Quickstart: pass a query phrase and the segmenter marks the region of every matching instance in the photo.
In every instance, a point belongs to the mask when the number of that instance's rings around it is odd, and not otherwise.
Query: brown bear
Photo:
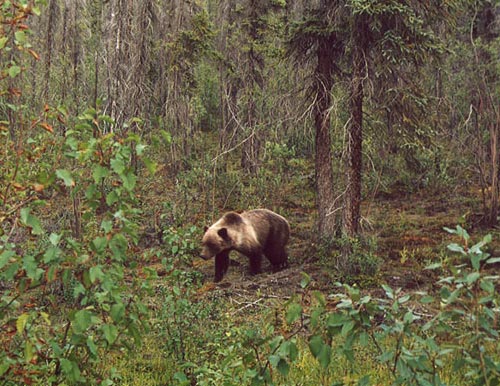
[[[207,261],[215,256],[215,282],[220,282],[229,267],[229,253],[234,250],[248,257],[250,261],[250,274],[256,274],[260,272],[262,255],[265,255],[272,265],[274,270],[285,268],[288,263],[286,248],[290,233],[290,227],[288,222],[284,217],[266,209],[256,209],[240,213],[232,212],[227,213],[211,226],[205,228],[205,233],[202,240],[202,250],[200,256]]]

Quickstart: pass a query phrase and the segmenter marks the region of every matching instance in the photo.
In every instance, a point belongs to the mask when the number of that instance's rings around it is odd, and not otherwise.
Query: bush
[[[136,199],[134,193],[136,177],[131,161],[134,156],[140,156],[143,147],[134,136],[116,139],[113,135],[96,135],[101,124],[108,124],[111,120],[89,109],[80,119],[78,130],[68,131],[61,146],[64,156],[61,163],[68,167],[57,169],[57,164],[52,165],[56,189],[61,191],[57,204],[71,210],[73,229],[47,230],[37,214],[43,214],[43,207],[33,205],[19,197],[11,197],[12,202],[18,201],[19,214],[12,224],[20,224],[26,235],[19,245],[10,241],[7,234],[2,236],[3,246],[0,250],[0,281],[4,287],[0,298],[0,324],[6,333],[1,336],[0,375],[7,384],[31,383],[42,380],[46,383],[112,383],[112,372],[101,373],[95,369],[111,349],[131,348],[140,344],[142,334],[147,325],[147,307],[140,299],[149,288],[147,274],[128,275],[124,267],[137,268],[130,249],[138,240]],[[32,177],[28,168],[20,170],[28,178]],[[83,227],[82,221],[92,226]],[[56,205],[47,201],[44,205]]]

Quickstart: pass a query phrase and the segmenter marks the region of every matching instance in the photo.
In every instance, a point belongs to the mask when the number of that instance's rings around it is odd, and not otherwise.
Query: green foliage
[[[439,296],[444,309],[433,319],[443,331],[449,332],[453,331],[453,324],[459,321],[461,332],[473,331],[473,334],[465,334],[452,346],[457,356],[454,364],[455,368],[466,368],[465,377],[475,384],[498,385],[500,377],[500,358],[498,357],[499,339],[498,321],[500,300],[496,288],[500,276],[484,271],[484,267],[500,262],[500,258],[493,258],[484,249],[492,240],[491,235],[487,235],[479,242],[471,246],[471,238],[467,231],[458,225],[455,229],[445,229],[450,233],[459,236],[463,244],[452,243],[448,246],[448,250],[461,254],[465,264],[450,267],[451,275],[441,278]],[[441,268],[438,264],[431,269]]]
[[[358,282],[364,285],[377,279],[381,264],[381,259],[376,254],[376,245],[373,238],[361,237],[354,239],[343,237],[339,238],[335,238],[323,240],[319,243],[318,250],[318,254],[320,261],[324,266],[329,268],[328,271],[338,275],[336,279],[348,283]],[[348,257],[343,256],[343,253],[347,253]]]
[[[149,287],[147,277],[129,276],[123,266],[136,267],[129,249],[138,240],[137,212],[134,192],[136,176],[130,165],[131,157],[140,151],[141,145],[135,136],[116,141],[112,135],[94,136],[91,128],[99,127],[102,122],[111,122],[107,116],[96,116],[92,110],[81,117],[78,131],[68,130],[61,146],[66,168],[53,165],[54,182],[61,181],[67,195],[61,198],[60,205],[71,207],[75,215],[81,212],[86,223],[96,225],[77,229],[70,233],[65,228],[48,232],[37,214],[42,212],[43,207],[36,207],[27,201],[19,201],[19,223],[31,235],[32,243],[18,246],[5,235],[0,253],[0,279],[5,287],[0,298],[0,323],[8,334],[2,337],[2,379],[12,383],[25,382],[42,379],[48,383],[88,383],[100,379],[109,384],[111,375],[98,373],[95,366],[111,350],[133,347],[140,344],[142,334],[147,325],[147,306],[139,299]],[[22,168],[19,172],[29,178],[30,170]],[[11,203],[20,198],[12,196]]]
[[[194,96],[191,102],[196,115],[196,123],[202,131],[216,130],[221,126],[220,117],[221,113],[220,102],[221,97],[219,93],[220,85],[217,78],[213,77],[213,73],[214,69],[212,65],[205,63],[200,63],[195,70],[194,77],[195,83]]]
[[[447,267],[452,275],[442,277],[436,284],[438,288],[438,299],[427,293],[412,294],[383,285],[384,298],[378,298],[363,293],[355,286],[337,284],[344,292],[329,296],[336,306],[333,312],[326,311],[324,295],[316,294],[318,301],[309,313],[310,317],[309,349],[322,367],[326,368],[334,363],[333,358],[343,357],[356,368],[360,348],[367,348],[373,352],[373,358],[391,374],[393,384],[438,385],[448,384],[442,378],[445,368],[450,366],[460,373],[458,377],[469,384],[498,385],[500,366],[498,339],[499,296],[494,287],[500,276],[483,271],[483,266],[498,263],[499,259],[490,257],[483,249],[491,240],[491,236],[486,236],[479,242],[470,247],[470,236],[461,226],[453,230],[446,229],[461,238],[462,244],[453,243],[448,246],[449,251],[462,254],[465,264]],[[442,305],[433,317],[424,318],[416,304],[430,305],[437,302]],[[443,263],[432,264],[429,269],[444,269]],[[297,313],[293,316],[297,319],[300,307],[295,306]],[[362,381],[369,382],[369,376]],[[304,286],[309,285],[306,279]]]

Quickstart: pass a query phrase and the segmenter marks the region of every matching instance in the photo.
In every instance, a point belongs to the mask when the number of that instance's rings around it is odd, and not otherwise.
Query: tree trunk
[[[491,196],[489,216],[489,224],[494,227],[498,222],[499,195],[498,184],[498,171],[499,167],[498,162],[499,162],[498,149],[498,134],[497,129],[495,123],[489,123],[490,129],[491,171]]]
[[[42,99],[46,100],[50,95],[50,78],[52,62],[53,46],[54,35],[55,21],[55,16],[57,9],[56,0],[52,0],[49,2],[48,17],[46,39],[46,47],[47,51],[45,67],[45,84],[43,92]]]
[[[363,16],[357,16],[355,20],[353,31],[353,55],[351,87],[350,104],[350,122],[348,128],[347,139],[346,178],[347,176],[343,218],[343,233],[350,238],[356,237],[359,232],[361,197],[362,157],[362,133],[363,111],[363,79],[365,75],[365,49],[364,44],[365,40],[364,36],[366,28]]]
[[[79,10],[78,3],[75,3],[73,10],[72,35],[72,46],[71,50],[72,54],[72,69],[73,73],[72,80],[72,90],[73,98],[74,114],[76,117],[79,113],[79,106],[80,102],[79,91],[79,72],[80,50],[80,35],[78,27],[78,22],[80,15]]]
[[[244,85],[247,96],[246,111],[244,122],[245,126],[243,135],[246,137],[242,143],[242,150],[241,165],[244,171],[253,175],[257,174],[259,167],[260,146],[261,142],[259,130],[259,121],[257,107],[257,95],[260,94],[264,86],[262,74],[263,62],[262,55],[254,49],[254,45],[262,39],[259,30],[259,23],[262,16],[263,9],[258,9],[255,1],[251,0],[249,6],[251,12],[249,16],[249,28],[248,32],[249,38],[248,43],[249,47],[247,55],[247,68],[245,76]]]
[[[313,109],[314,109],[315,129],[316,129],[315,140],[316,157],[315,158],[315,174],[317,194],[318,224],[319,235],[321,239],[332,238],[335,232],[335,216],[333,215],[334,195],[334,188],[331,149],[330,126],[331,89],[333,85],[332,77],[333,65],[334,61],[333,57],[332,42],[328,39],[323,39],[319,42],[317,56],[318,61],[315,73],[316,81],[315,87],[316,99]]]

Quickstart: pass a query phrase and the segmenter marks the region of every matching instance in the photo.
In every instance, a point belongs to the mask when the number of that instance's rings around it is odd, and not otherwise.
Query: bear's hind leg
[[[259,254],[256,254],[249,256],[250,264],[250,273],[253,275],[255,275],[261,272],[261,264],[262,256]]]
[[[270,262],[272,266],[273,272],[276,272],[280,270],[288,267],[288,256],[285,249],[281,247],[275,247],[270,250],[271,251],[266,251],[266,256]]]
[[[220,282],[224,276],[228,269],[230,261],[229,256],[229,251],[223,251],[215,256],[215,276],[214,281],[216,282]]]

